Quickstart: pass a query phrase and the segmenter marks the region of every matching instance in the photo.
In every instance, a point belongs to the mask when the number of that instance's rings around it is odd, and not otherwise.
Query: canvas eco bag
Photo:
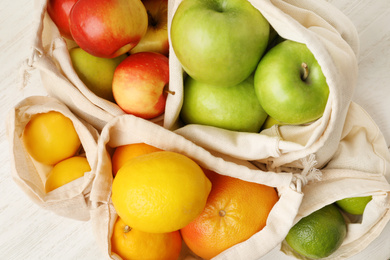
[[[62,37],[58,29],[46,11],[48,0],[35,0],[36,34],[32,44],[32,51],[31,56],[24,64],[22,71],[25,75],[31,69],[39,69],[43,85],[49,95],[57,98],[65,104],[78,116],[89,122],[92,126],[99,130],[109,121],[116,116],[126,114],[116,103],[103,99],[96,95],[82,82],[73,68],[69,53],[69,49],[77,46],[75,42]],[[164,116],[162,115],[150,120],[159,124],[162,124]]]
[[[278,173],[261,170],[246,161],[238,160],[222,154],[218,155],[210,152],[181,136],[158,125],[131,115],[124,115],[116,118],[106,124],[101,133],[98,144],[98,163],[95,177],[90,196],[90,200],[94,206],[91,210],[91,220],[96,239],[104,255],[109,259],[120,259],[117,255],[112,253],[110,244],[113,227],[117,216],[111,200],[112,170],[111,157],[116,147],[127,144],[136,143],[146,143],[161,149],[181,153],[191,158],[201,166],[221,174],[239,178],[246,181],[259,183],[277,188],[279,200],[273,208],[268,218],[266,227],[246,241],[238,244],[218,255],[215,259],[257,259],[279,245],[287,234],[297,213],[303,196],[301,189],[312,178],[311,174],[316,172],[312,164],[304,163],[307,167],[296,174],[292,171]],[[184,248],[180,259],[190,259],[194,258]]]
[[[367,113],[359,106],[352,103],[349,109],[346,122],[342,132],[340,144],[330,162],[322,170],[322,180],[309,183],[302,188],[304,195],[300,209],[295,222],[317,210],[340,199],[355,197],[372,196],[372,200],[368,203],[362,216],[356,216],[349,214],[344,214],[347,222],[347,235],[341,247],[328,258],[333,259],[346,259],[364,250],[374,239],[378,237],[390,219],[390,153],[383,136],[379,129]],[[307,259],[295,253],[284,241],[282,251],[289,255],[293,255],[300,259]]]
[[[90,208],[89,195],[92,187],[92,183],[97,163],[97,146],[98,134],[96,130],[87,123],[73,114],[65,105],[54,98],[42,96],[33,96],[25,99],[18,103],[9,113],[7,121],[7,134],[10,146],[12,178],[27,196],[35,203],[41,207],[62,216],[74,219],[86,221],[90,218],[89,210]],[[86,172],[82,178],[77,179],[46,194],[44,186],[48,174],[53,166],[45,165],[34,160],[28,153],[23,143],[22,136],[24,128],[32,116],[41,113],[45,113],[50,111],[56,111],[67,117],[71,120],[80,139],[82,147],[76,154],[77,155],[86,157],[91,168],[91,172]]]
[[[349,19],[335,7],[323,0],[248,0],[251,4],[259,10],[279,35],[286,39],[306,44],[314,55],[320,65],[329,85],[330,92],[326,108],[322,117],[313,123],[306,125],[275,126],[260,133],[249,133],[230,131],[209,126],[195,125],[187,125],[180,128],[180,119],[179,115],[183,99],[183,80],[185,73],[171,45],[170,56],[170,89],[176,93],[174,97],[169,96],[170,101],[166,108],[164,126],[169,129],[175,129],[179,127],[175,132],[210,150],[214,150],[243,160],[258,161],[264,160],[276,167],[290,163],[315,153],[318,164],[322,165],[330,159],[337,148],[344,122],[357,80],[357,72],[358,36],[355,28]],[[168,20],[168,28],[170,32],[172,19],[181,0],[170,1]]]

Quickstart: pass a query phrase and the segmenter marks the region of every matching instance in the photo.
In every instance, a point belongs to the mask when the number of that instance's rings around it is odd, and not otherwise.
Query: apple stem
[[[227,213],[223,210],[220,210],[219,212],[219,216],[224,217],[226,214]]]
[[[164,89],[164,93],[165,92],[168,94],[175,95],[175,92],[168,89]]]
[[[305,80],[308,78],[309,72],[309,70],[307,64],[303,62],[301,65],[302,69],[303,67],[303,71],[302,80],[306,81]]]
[[[127,233],[131,231],[133,229],[129,226],[127,225],[125,226],[123,231],[125,232],[123,233]]]

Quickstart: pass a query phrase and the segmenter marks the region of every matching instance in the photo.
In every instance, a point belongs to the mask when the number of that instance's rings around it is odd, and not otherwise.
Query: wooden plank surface
[[[47,95],[41,85],[38,73],[34,71],[24,75],[28,80],[28,84],[22,88],[20,69],[30,53],[31,40],[33,39],[34,13],[34,1],[28,0],[3,1],[0,13],[0,166],[0,259],[92,259],[96,260],[105,259],[97,245],[89,222],[83,222],[60,217],[42,209],[32,202],[26,196],[13,181],[10,174],[9,147],[6,138],[6,132],[5,119],[8,112],[17,102],[28,96],[35,95]],[[359,82],[353,99],[364,108],[374,119],[384,134],[388,145],[390,144],[390,0],[327,0],[346,14],[355,25],[359,33],[360,43],[359,68]],[[377,260],[385,260],[390,259],[390,222],[381,235],[364,251],[349,259],[360,260],[372,259]],[[293,259],[282,254],[276,249],[261,259]]]

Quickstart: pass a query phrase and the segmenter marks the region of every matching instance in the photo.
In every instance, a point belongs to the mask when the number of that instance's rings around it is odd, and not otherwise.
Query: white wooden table
[[[30,75],[28,85],[22,89],[19,69],[23,61],[27,59],[30,52],[30,44],[33,37],[32,23],[33,19],[34,1],[30,0],[4,0],[1,5],[0,12],[0,129],[0,259],[10,260],[15,259],[104,259],[97,245],[89,222],[82,222],[61,217],[42,209],[30,201],[11,179],[10,174],[9,149],[5,131],[5,118],[9,110],[19,101],[28,96],[35,95],[46,95],[41,85],[38,73],[34,70]],[[358,30],[360,39],[359,73],[359,80],[354,99],[359,104],[373,117],[384,134],[388,145],[390,144],[390,0],[327,0],[344,12],[352,21]],[[362,252],[349,259],[360,260],[372,259],[377,260],[385,260],[390,259],[390,222],[380,236]],[[292,259],[275,250],[261,259]]]

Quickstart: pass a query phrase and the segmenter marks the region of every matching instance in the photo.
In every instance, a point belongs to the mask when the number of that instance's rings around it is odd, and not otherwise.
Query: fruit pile
[[[256,133],[275,124],[304,124],[313,122],[322,116],[328,99],[329,89],[319,64],[305,44],[285,39],[279,36],[262,14],[246,0],[209,1],[205,0],[183,0],[173,15],[170,33],[168,30],[168,0],[119,0],[107,1],[85,0],[48,0],[47,11],[62,35],[77,46],[68,51],[74,70],[85,85],[99,97],[115,103],[126,113],[144,119],[152,119],[163,115],[166,105],[167,95],[175,95],[169,88],[169,42],[184,71],[183,98],[180,116],[184,124],[197,124],[213,126],[229,130]],[[153,146],[143,142],[131,143],[108,150],[109,161],[110,199],[117,215],[110,236],[109,250],[123,259],[178,259],[185,245],[193,254],[204,259],[210,259],[240,243],[248,240],[267,226],[269,214],[282,197],[277,188],[232,177],[228,174],[207,169],[190,156]],[[51,194],[92,170],[72,121],[59,112],[53,112],[35,114],[26,125],[22,135],[24,147],[34,161],[52,167],[51,172],[44,178],[46,194]],[[304,217],[292,227],[285,240],[296,253],[311,258],[328,257],[340,247],[348,231],[345,216],[349,214],[361,215],[372,196],[347,198],[326,206]]]
[[[173,17],[170,34],[173,49],[184,70],[188,75],[184,82],[184,98],[181,117],[185,124],[198,124],[209,125],[236,131],[253,132],[259,132],[267,117],[281,124],[302,124],[309,123],[321,117],[326,106],[329,93],[329,88],[320,66],[314,56],[305,44],[281,38],[258,10],[247,1],[205,1],[184,0],[179,5]]]
[[[112,189],[112,201],[118,217],[115,225],[122,228],[115,228],[111,240],[113,247],[111,251],[126,259],[137,259],[144,257],[148,259],[178,259],[181,249],[182,239],[192,252],[205,259],[210,259],[225,250],[236,244],[246,240],[265,227],[268,215],[279,198],[276,190],[272,187],[245,181],[219,174],[201,167],[194,161],[188,157],[176,152],[165,151],[144,143],[133,143],[117,147],[112,156],[112,167],[114,178]],[[146,238],[150,239],[153,243],[144,243]],[[139,250],[142,254],[137,254],[134,250]],[[147,258],[144,252],[148,252]],[[166,242],[156,242],[162,240]]]
[[[24,129],[22,137],[26,149],[32,158],[38,162],[53,167],[47,177],[45,184],[45,191],[49,192],[57,188],[83,176],[87,172],[92,170],[85,156],[79,155],[82,148],[78,133],[77,133],[71,120],[60,113],[55,111],[50,112],[37,114],[32,117],[27,124]]]
[[[167,18],[168,0],[130,0],[104,1],[78,0],[49,0],[47,10],[50,17],[57,26],[62,36],[76,46],[69,50],[70,56],[74,70],[85,85],[95,94],[104,99],[115,103],[126,113],[132,114],[147,119],[156,118],[164,113],[166,99],[169,92],[168,88],[169,78],[169,48],[167,28]]]

